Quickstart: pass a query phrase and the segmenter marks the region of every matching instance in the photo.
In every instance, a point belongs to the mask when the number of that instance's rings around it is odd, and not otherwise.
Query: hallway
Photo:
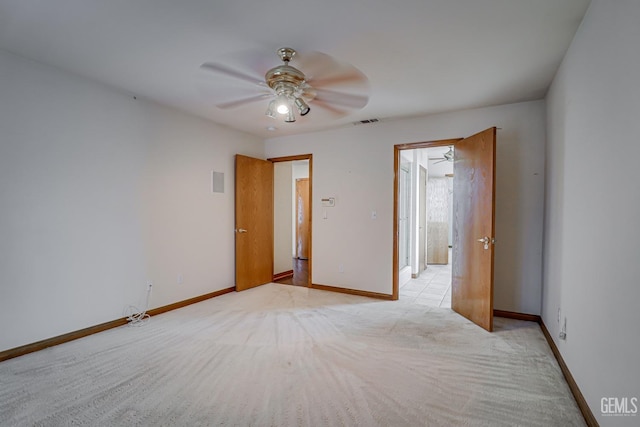
[[[451,308],[451,263],[445,265],[439,265],[431,264],[422,272],[418,278],[411,279],[399,287],[399,300],[434,307]]]
[[[295,286],[308,287],[308,281],[309,276],[308,267],[309,260],[303,259],[293,258],[293,276],[276,281],[274,283],[291,285]]]

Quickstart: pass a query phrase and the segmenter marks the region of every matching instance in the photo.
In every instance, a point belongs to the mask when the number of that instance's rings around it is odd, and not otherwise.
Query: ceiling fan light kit
[[[301,98],[296,98],[294,102],[299,111],[301,116],[304,116],[310,112],[310,108],[308,104]]]
[[[310,110],[309,106],[302,97],[305,89],[310,88],[305,81],[305,75],[301,71],[294,67],[288,64],[297,52],[291,48],[280,48],[277,52],[284,64],[275,67],[267,71],[265,75],[265,80],[268,86],[275,92],[277,96],[274,104],[270,103],[268,108],[265,114],[272,118],[277,118],[276,112],[285,117],[285,122],[290,123],[295,122],[294,106],[302,116],[308,114]]]
[[[277,107],[275,98],[269,102],[267,110],[265,113],[268,117],[275,118],[277,117],[277,112],[276,107]]]

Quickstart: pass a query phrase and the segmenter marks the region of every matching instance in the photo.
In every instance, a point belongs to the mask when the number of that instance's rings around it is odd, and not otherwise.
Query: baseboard
[[[287,279],[293,277],[294,273],[294,271],[293,270],[290,270],[276,274],[273,275],[272,281],[275,282],[279,280]]]
[[[0,362],[34,352],[81,338],[117,327],[125,325],[127,322],[126,318],[121,318],[115,320],[96,325],[86,328],[61,335],[11,349],[0,352]]]
[[[542,321],[541,317],[538,315],[527,314],[508,311],[500,310],[494,310],[494,316],[497,317],[507,318],[519,320],[528,321],[539,323]]]
[[[526,314],[500,310],[494,310],[494,316],[534,322],[538,323],[555,357],[569,387],[588,426],[591,427],[598,427],[599,425],[579,388],[568,367],[564,361],[557,347],[541,317],[537,315]]]
[[[230,287],[232,288],[227,288],[217,291],[199,296],[164,306],[149,310],[147,312],[150,316],[154,316],[160,314],[177,309],[193,304],[209,299],[229,293],[235,291],[235,287]]]
[[[110,321],[61,335],[0,352],[0,362],[34,352],[81,338],[94,334],[125,325],[128,323],[125,317]],[[207,294],[146,311],[151,317],[163,313],[180,308],[234,291],[236,287],[231,287]]]
[[[599,425],[588,404],[566,364],[563,359],[560,352],[541,318],[539,323],[543,333],[553,353],[557,360],[561,370],[565,378],[582,414],[585,419],[585,421],[589,427],[598,427]]]
[[[373,292],[344,288],[337,287],[319,284],[313,284],[309,287],[316,289],[334,292],[353,295],[362,296],[378,299],[387,300],[392,300],[393,296],[391,295]]]

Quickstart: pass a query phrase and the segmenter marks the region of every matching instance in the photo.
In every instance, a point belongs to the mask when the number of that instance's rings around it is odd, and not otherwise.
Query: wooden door
[[[428,180],[427,170],[422,166],[420,166],[419,173],[419,237],[418,235],[419,243],[419,249],[418,253],[419,261],[419,269],[418,274],[425,270],[426,266],[427,250],[426,242],[427,236],[427,178]]]
[[[296,179],[296,255],[298,259],[309,259],[309,238],[310,226],[309,203],[309,179],[307,178]]]
[[[273,166],[271,162],[240,155],[236,155],[235,184],[235,248],[236,270],[236,290],[240,291],[271,282],[273,277]]]
[[[455,153],[453,191],[454,196],[453,213],[452,309],[488,331],[493,331],[493,274],[494,252],[493,240],[494,236],[495,154],[496,128],[490,128],[480,133],[455,143]]]

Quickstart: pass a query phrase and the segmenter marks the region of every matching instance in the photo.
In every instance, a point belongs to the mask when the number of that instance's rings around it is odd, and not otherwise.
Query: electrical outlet
[[[179,285],[183,283],[183,276],[182,274],[178,274],[177,279],[177,284]]]
[[[563,340],[566,340],[566,329],[567,319],[565,316],[564,321],[564,323],[561,330],[559,334],[559,338]]]
[[[561,318],[561,310],[559,306],[557,313],[557,322],[559,325]]]
[[[339,264],[338,270],[340,273],[344,273],[344,266],[343,264]]]
[[[148,280],[147,283],[147,290],[151,290],[153,285],[153,282],[150,280]]]

